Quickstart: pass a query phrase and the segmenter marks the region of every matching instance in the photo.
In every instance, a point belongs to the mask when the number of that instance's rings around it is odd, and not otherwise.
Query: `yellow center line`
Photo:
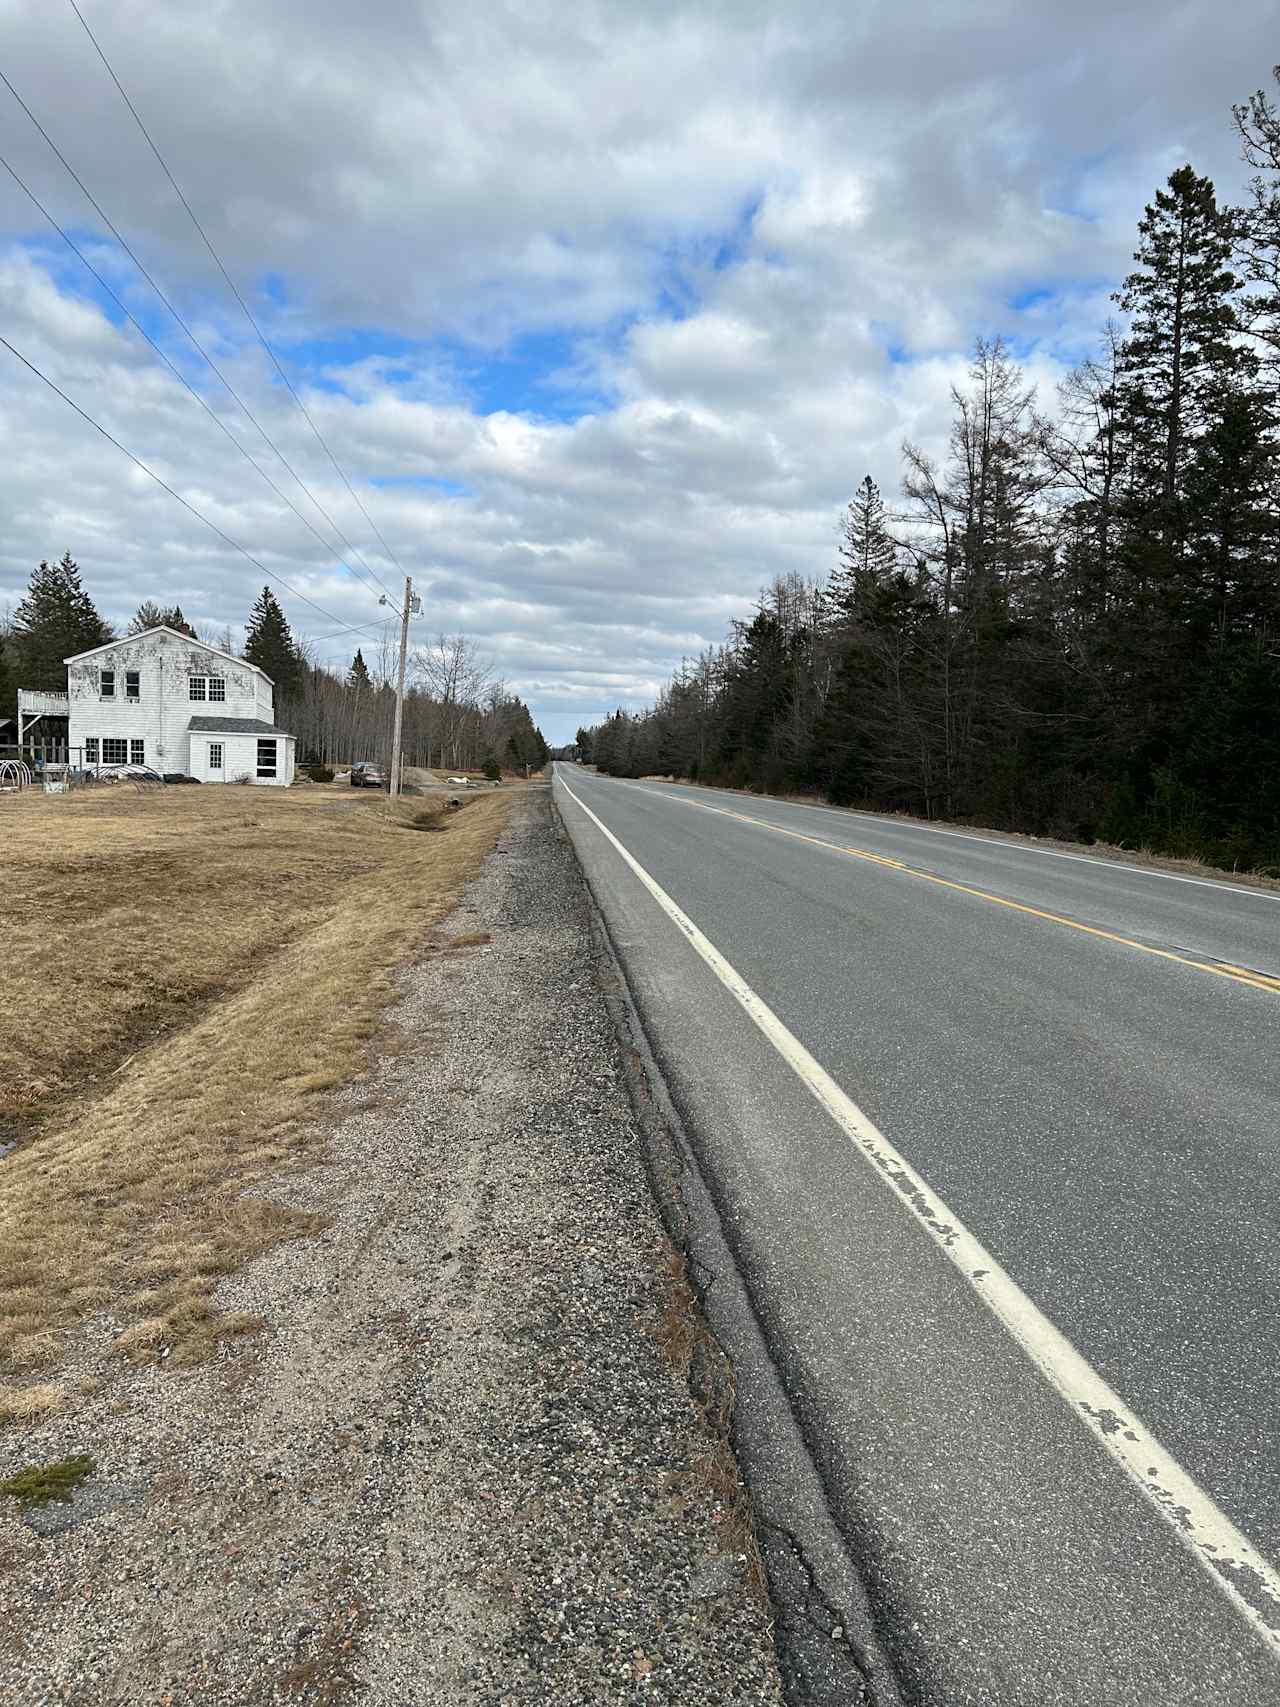
[[[929,883],[973,897],[1159,958],[1271,993],[1280,993],[1280,978],[1227,963],[1207,961],[1162,948],[982,889],[949,879],[859,847],[839,844],[744,814],[674,794],[665,796],[690,806],[839,853],[882,865]]]

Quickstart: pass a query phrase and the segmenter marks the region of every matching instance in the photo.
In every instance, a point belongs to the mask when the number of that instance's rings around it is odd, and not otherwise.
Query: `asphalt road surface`
[[[841,1534],[867,1586],[906,1701],[953,1704],[1134,1703],[1277,1707],[1280,1686],[1280,895],[887,819],[666,784],[616,782],[561,764],[554,787],[668,1088],[686,1127]]]

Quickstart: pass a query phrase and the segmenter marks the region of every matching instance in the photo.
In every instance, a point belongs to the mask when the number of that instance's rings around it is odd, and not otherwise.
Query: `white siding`
[[[205,782],[221,782],[234,783],[247,778],[251,784],[265,786],[289,786],[294,779],[296,740],[290,736],[276,736],[277,758],[277,776],[273,779],[257,778],[258,735],[196,731],[190,737],[192,758],[190,774]],[[221,744],[223,762],[220,770],[214,770],[209,763],[209,747],[214,744]]]
[[[144,762],[162,771],[195,774],[189,723],[192,716],[224,716],[274,721],[272,686],[260,672],[194,640],[163,630],[126,638],[68,665],[69,745],[83,750],[86,738],[118,738],[143,742]],[[224,700],[191,700],[189,686],[191,676],[220,677],[226,682]],[[102,670],[115,671],[115,696],[104,699],[100,691]],[[140,677],[137,701],[126,699],[126,672],[135,670]]]

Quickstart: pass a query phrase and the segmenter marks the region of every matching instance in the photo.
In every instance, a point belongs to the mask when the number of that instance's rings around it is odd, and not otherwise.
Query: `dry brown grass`
[[[690,1281],[686,1258],[666,1239],[661,1250],[662,1293],[652,1334],[673,1370],[690,1384],[691,1396],[702,1426],[700,1439],[689,1466],[667,1478],[674,1505],[682,1512],[709,1499],[721,1550],[743,1560],[745,1581],[754,1593],[764,1596],[767,1581],[750,1499],[730,1443],[736,1394],[732,1369],[707,1325]]]
[[[243,1191],[315,1144],[317,1096],[361,1071],[398,963],[446,913],[506,821],[508,795],[480,795],[436,837],[404,833],[413,809],[319,787],[287,791],[207,788],[0,800],[0,943],[7,943],[0,1050],[0,1119],[21,1143],[0,1165],[0,1379],[50,1361],[69,1325],[105,1307],[138,1319],[119,1338],[122,1353],[193,1361],[230,1334],[252,1331],[253,1318],[217,1316],[209,1300],[219,1278],[276,1241],[314,1228],[314,1219]],[[56,1405],[53,1388],[0,1387],[0,1422]]]

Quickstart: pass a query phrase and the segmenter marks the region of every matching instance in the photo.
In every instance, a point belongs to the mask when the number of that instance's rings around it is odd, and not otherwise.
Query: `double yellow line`
[[[664,798],[811,844],[829,851],[872,862],[928,883],[963,894],[1152,956],[1271,993],[1280,993],[1280,977],[1227,963],[1207,960],[1165,949],[970,885],[941,877],[931,872],[857,846],[839,844],[725,808],[718,808],[682,795],[663,793]]]

